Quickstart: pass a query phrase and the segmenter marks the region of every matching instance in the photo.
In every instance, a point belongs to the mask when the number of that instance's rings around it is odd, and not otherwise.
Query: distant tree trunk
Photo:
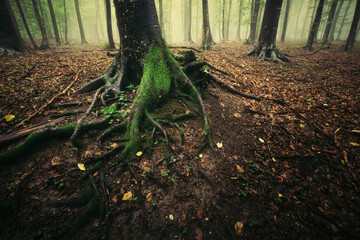
[[[231,12],[232,4],[232,0],[229,0],[229,4],[228,13],[227,19],[226,32],[225,37],[226,35],[225,41],[229,41],[230,37],[229,35],[230,35],[229,29],[230,29]]]
[[[332,2],[328,17],[325,30],[323,36],[322,40],[322,44],[326,44],[330,42],[328,40],[330,32],[332,25],[335,25],[333,21],[334,19],[335,13],[337,6],[338,0],[333,0],[333,2]]]
[[[307,22],[309,17],[310,8],[311,4],[311,1],[309,1],[309,4],[307,8],[304,22],[302,25],[303,25],[301,34],[301,38],[303,38],[305,34],[305,26],[307,26]],[[315,3],[316,5],[316,0]]]
[[[263,18],[264,13],[264,9],[261,8],[261,5],[263,0],[261,0],[260,1],[259,13],[258,15],[256,29],[255,40],[258,39],[260,33],[261,23],[261,22]],[[265,1],[267,0],[264,0]]]
[[[225,40],[225,8],[226,4],[225,0],[223,0],[222,7],[222,30],[221,28],[222,32],[221,30],[222,33],[221,36],[222,34],[221,38],[223,43]]]
[[[268,60],[276,62],[289,62],[289,60],[277,49],[276,44],[276,38],[279,20],[282,4],[283,0],[267,0],[264,12],[259,38],[257,44],[251,51],[246,54],[249,55],[254,55],[258,58],[264,60]]]
[[[187,43],[193,43],[191,33],[192,12],[192,7],[191,9],[192,1],[190,0],[184,0],[185,13],[184,18],[184,41]]]
[[[107,31],[109,47],[111,49],[115,49],[115,44],[114,44],[112,28],[111,15],[111,9],[110,0],[105,0],[106,11],[106,15]]]
[[[203,14],[203,27],[202,40],[202,44],[201,48],[204,50],[210,50],[212,45],[214,44],[214,43],[211,32],[209,20],[209,19],[208,0],[202,0]]]
[[[246,44],[254,44],[255,40],[256,32],[257,21],[259,10],[260,4],[260,0],[255,0],[254,3],[253,12],[252,10],[251,16],[250,33],[249,37],[246,42]]]
[[[68,34],[67,21],[67,17],[66,4],[66,0],[63,0],[64,12],[64,23],[65,27],[64,25],[65,30],[64,28],[65,34],[64,32],[65,38],[65,44],[68,44]]]
[[[321,18],[321,17],[324,5],[324,0],[320,0],[317,9],[315,18],[313,23],[312,24],[311,30],[308,38],[307,45],[306,43],[305,49],[312,51],[313,49],[312,45],[314,41],[316,33],[317,33],[320,24]]]
[[[344,23],[347,17],[347,14],[349,10],[351,5],[351,1],[348,1],[348,5],[345,11],[344,16],[342,20],[338,34],[336,39],[339,40],[340,40],[340,36],[344,25]]]
[[[354,46],[356,36],[356,32],[359,24],[360,14],[360,0],[357,0],[355,11],[353,19],[349,33],[344,49],[347,51],[352,49]]]
[[[0,47],[12,49],[18,51],[22,51],[26,48],[22,38],[21,37],[16,20],[8,0],[3,0],[1,1],[0,2]]]
[[[288,20],[289,12],[290,8],[291,0],[287,0],[286,5],[285,17],[284,18],[283,26],[281,38],[281,42],[284,42],[285,41],[285,37],[287,28]]]
[[[33,5],[35,14],[38,24],[39,25],[42,36],[42,41],[40,47],[40,49],[44,49],[49,48],[49,43],[46,30],[45,27],[44,22],[43,22],[41,17],[39,11],[36,0],[32,0]]]
[[[37,0],[38,7],[40,11],[40,15],[44,24],[45,29],[47,34],[48,39],[54,38],[53,34],[52,33],[51,29],[47,28],[46,23],[48,22],[48,18],[47,13],[48,12],[44,11],[42,2],[41,0]]]
[[[297,35],[298,31],[299,33],[298,27],[300,14],[302,10],[303,4],[304,1],[300,1],[300,6],[298,10],[296,20],[296,24],[294,34],[294,39],[296,39]]]
[[[162,0],[159,0],[159,15],[160,23],[160,27],[162,31],[163,38],[165,38],[165,29],[163,15],[163,4]]]
[[[330,34],[328,40],[330,42],[332,42],[334,39],[334,34],[335,30],[338,20],[340,12],[344,2],[344,0],[341,0],[336,10],[336,11],[333,22],[331,26]]]
[[[23,11],[22,7],[19,0],[15,0],[15,2],[19,10],[20,15],[24,25],[26,31],[31,43],[32,43],[34,49],[37,49],[38,47],[32,35],[26,20],[25,15]]]
[[[48,4],[51,17],[54,31],[55,35],[56,43],[57,45],[61,45],[60,37],[57,24],[55,15],[53,7],[52,2],[51,0],[47,0]]]
[[[238,21],[237,29],[236,40],[239,41],[241,40],[241,18],[242,6],[243,0],[240,0],[239,5]]]
[[[83,26],[80,12],[79,4],[78,0],[74,0],[76,12],[78,23],[80,31],[81,39],[81,44],[87,44],[87,40],[86,42]]]

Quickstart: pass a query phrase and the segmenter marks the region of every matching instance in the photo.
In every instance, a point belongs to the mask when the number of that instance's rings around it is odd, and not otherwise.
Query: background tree
[[[285,15],[283,23],[283,26],[281,38],[281,42],[284,42],[285,40],[286,33],[288,21],[289,12],[290,8],[291,0],[287,0],[286,3],[286,8]]]
[[[65,44],[68,44],[68,34],[67,19],[67,15],[66,4],[66,0],[63,0],[64,16],[64,32],[65,40]]]
[[[339,31],[338,32],[336,40],[340,40],[340,38],[344,24],[346,19],[348,15],[348,11],[349,11],[351,5],[351,1],[349,0],[348,3],[347,7],[344,13],[344,15],[341,22]]]
[[[328,40],[330,32],[332,25],[335,25],[334,20],[335,13],[337,6],[338,0],[333,0],[331,4],[331,6],[328,17],[325,30],[322,39],[322,44],[326,44],[330,42]]]
[[[22,8],[21,4],[19,0],[15,0],[15,2],[18,8],[22,21],[28,36],[30,41],[33,46],[34,49],[37,49],[38,47],[36,43],[30,30],[26,20],[25,15]]]
[[[229,41],[230,36],[229,38],[230,32],[229,33],[230,26],[231,16],[232,0],[229,0],[228,12],[226,13],[228,13],[227,17],[226,28],[225,37],[225,41]]]
[[[48,4],[51,17],[54,31],[56,42],[57,45],[61,45],[60,37],[57,24],[55,15],[53,7],[52,2],[51,0],[47,0]]]
[[[283,0],[267,0],[266,3],[264,15],[262,22],[259,38],[256,46],[252,50],[247,53],[248,57],[253,55],[263,60],[269,60],[277,62],[287,62],[289,61],[284,55],[280,53],[276,46],[276,38],[279,19]]]
[[[359,26],[360,12],[360,0],[357,0],[356,6],[354,14],[353,19],[349,33],[344,49],[347,51],[353,49],[357,32],[358,24]]]
[[[165,38],[165,33],[164,18],[163,1],[161,0],[159,0],[159,12],[160,28],[161,28],[163,37]]]
[[[111,15],[111,7],[110,0],[105,0],[106,10],[106,17],[107,31],[109,47],[111,49],[115,49],[115,44],[114,44],[112,28]]]
[[[80,32],[81,40],[81,44],[87,44],[87,40],[86,42],[83,26],[81,16],[79,5],[79,1],[78,0],[74,0],[76,12],[77,19]]]
[[[25,45],[20,35],[17,24],[10,5],[8,1],[9,0],[4,0],[0,1],[0,47],[5,48],[13,49],[17,51],[21,51],[25,49]]]
[[[238,18],[237,29],[236,40],[239,41],[241,40],[241,20],[242,10],[243,0],[239,0],[238,14]]]
[[[251,12],[251,16],[250,33],[248,40],[247,38],[246,44],[254,44],[255,42],[256,31],[257,25],[257,20],[259,12],[260,6],[260,0],[254,0],[253,3]]]
[[[201,48],[204,50],[210,50],[211,48],[211,47],[214,43],[211,32],[209,19],[208,0],[202,0],[203,18],[203,28],[202,39],[202,43]]]
[[[336,11],[333,22],[331,26],[331,28],[329,36],[328,41],[331,42],[334,40],[334,36],[335,30],[339,17],[340,12],[342,8],[344,1],[345,0],[341,0],[336,10]]]
[[[305,49],[312,51],[313,49],[312,45],[314,41],[315,37],[316,34],[319,28],[320,23],[323,9],[324,5],[324,0],[320,0],[316,11],[316,15],[313,24],[312,22],[311,30],[309,34],[309,35]]]
[[[184,41],[187,43],[193,43],[191,35],[192,15],[192,0],[183,0],[184,2]]]
[[[40,49],[44,49],[49,48],[49,43],[47,33],[45,27],[45,25],[39,11],[37,2],[36,0],[32,0],[34,10],[37,21],[40,28],[41,33],[42,37],[41,46],[40,44]]]

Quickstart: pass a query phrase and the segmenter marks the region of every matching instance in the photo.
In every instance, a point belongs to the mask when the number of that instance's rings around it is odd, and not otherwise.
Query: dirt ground
[[[115,178],[114,172],[117,167],[112,165],[112,158],[105,167],[108,183],[108,198],[104,199],[108,220],[92,219],[75,234],[75,239],[98,239],[108,230],[108,239],[360,239],[360,162],[360,101],[360,52],[342,52],[340,42],[325,48],[316,45],[317,52],[301,50],[302,42],[279,44],[279,49],[290,57],[291,63],[277,64],[242,55],[252,47],[238,43],[215,44],[213,51],[195,52],[199,58],[212,64],[208,71],[219,80],[239,92],[260,98],[255,100],[230,92],[212,81],[204,95],[204,103],[211,122],[217,158],[209,148],[195,156],[202,139],[202,120],[200,116],[177,122],[184,132],[184,143],[180,145],[180,134],[175,128],[166,127],[174,138],[181,160],[164,162],[165,146],[161,133],[155,134],[155,144],[152,154],[141,154],[128,171]],[[96,46],[67,45],[32,53],[0,57],[0,151],[3,152],[21,142],[24,137],[5,144],[1,140],[5,135],[42,124],[56,121],[55,126],[64,125],[79,118],[89,105],[92,95],[74,95],[76,90],[106,70],[115,57]],[[90,158],[100,155],[117,146],[117,136],[107,139],[100,147],[98,140],[102,130],[86,132],[82,137],[85,146],[81,149],[73,148],[67,139],[52,139],[41,143],[30,153],[0,169],[0,203],[11,200],[17,208],[1,209],[0,239],[58,239],[66,233],[82,208],[70,207],[53,208],[48,205],[49,200],[75,197],[90,185],[82,179],[84,172],[77,166]],[[172,100],[159,108],[157,112],[187,112],[188,108],[178,100]],[[99,119],[103,117],[100,105],[90,118]],[[135,91],[131,89],[122,94],[130,103]],[[71,85],[68,91],[43,108],[52,98]],[[66,107],[60,104],[69,102],[85,103]],[[130,191],[132,195],[129,200],[122,200]],[[10,115],[16,117],[9,122],[4,118]],[[31,119],[18,126],[29,115]],[[93,175],[97,180],[100,174],[96,171]],[[185,49],[175,47],[174,53]],[[72,116],[61,116],[70,111]]]

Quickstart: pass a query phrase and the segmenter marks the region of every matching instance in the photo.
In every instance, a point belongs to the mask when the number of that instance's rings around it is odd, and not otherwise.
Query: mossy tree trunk
[[[282,4],[283,0],[267,0],[265,8],[264,16],[262,22],[261,30],[257,44],[252,50],[247,53],[248,57],[253,55],[257,57],[262,60],[268,60],[276,62],[288,62],[289,60],[277,49],[276,44],[276,38],[279,20]]]

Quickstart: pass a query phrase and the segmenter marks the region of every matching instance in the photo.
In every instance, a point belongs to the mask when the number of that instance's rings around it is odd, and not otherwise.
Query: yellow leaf
[[[216,144],[218,148],[222,148],[223,147],[223,143],[221,142],[219,142]]]
[[[61,157],[56,156],[55,157],[51,159],[51,163],[54,167],[55,166],[61,165],[60,158]]]
[[[24,173],[20,178],[20,179],[24,179],[26,176],[30,174],[30,172],[26,172],[28,173]]]
[[[132,196],[132,192],[130,191],[126,193],[125,193],[122,199],[124,201],[130,200],[130,199]]]
[[[203,154],[199,154],[199,158],[202,158],[203,156]]]
[[[141,152],[143,151],[138,151],[136,154],[136,156],[140,157],[143,153]]]
[[[273,118],[274,117],[273,113],[270,113],[270,117]]]
[[[233,180],[239,179],[236,177],[229,177]]]
[[[6,121],[8,122],[12,121],[15,117],[15,115],[6,115],[5,118]]]
[[[78,165],[77,165],[80,170],[85,171],[85,167],[83,163],[78,163]]]
[[[261,138],[259,138],[259,141],[262,143],[266,142]]]
[[[351,142],[349,143],[353,146],[360,146],[360,144],[355,142]]]
[[[241,222],[236,222],[235,227],[235,231],[236,235],[240,236],[239,235],[241,234],[243,226],[243,223]]]
[[[186,115],[190,114],[190,110],[186,110]]]
[[[351,132],[358,133],[360,133],[360,131],[358,130],[351,130]]]
[[[244,173],[244,169],[240,166],[236,164],[236,169],[237,167],[238,172],[243,173]]]
[[[241,115],[238,113],[234,113],[234,117],[239,118]]]
[[[169,218],[171,221],[174,220],[174,216],[171,214],[170,213]]]
[[[146,201],[151,201],[152,199],[152,194],[150,193],[149,192],[146,196]]]
[[[280,193],[278,193],[278,197],[282,198],[280,197],[284,196]]]

